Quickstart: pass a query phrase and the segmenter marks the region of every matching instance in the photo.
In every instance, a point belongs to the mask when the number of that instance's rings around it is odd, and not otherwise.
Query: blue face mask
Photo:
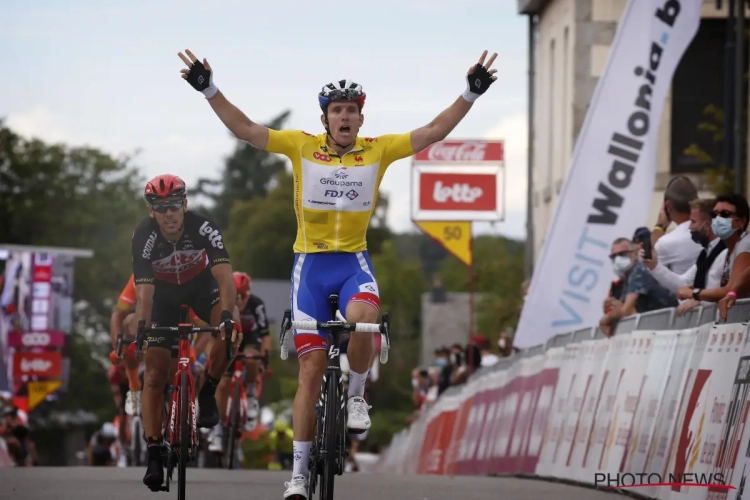
[[[715,217],[712,221],[712,225],[711,227],[714,234],[721,239],[724,240],[732,236],[737,229],[732,227],[732,218]]]
[[[448,362],[448,360],[444,358],[437,358],[435,362],[437,366],[442,367],[446,366]]]

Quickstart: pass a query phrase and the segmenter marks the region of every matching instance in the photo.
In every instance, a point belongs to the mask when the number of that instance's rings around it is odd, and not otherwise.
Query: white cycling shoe
[[[254,398],[248,398],[247,405],[245,428],[246,432],[252,432],[255,428],[257,426],[259,413],[260,413],[259,403],[257,399],[253,397]]]
[[[371,408],[362,397],[356,396],[349,398],[347,402],[347,427],[350,432],[361,433],[369,430],[371,423],[368,410]]]
[[[140,400],[140,391],[135,391],[129,390],[126,395],[125,407],[125,411],[127,415],[132,416],[139,414]]]
[[[284,500],[308,500],[308,481],[306,477],[302,475],[298,475],[293,477],[290,482],[285,482],[284,484],[287,489],[284,493]]]

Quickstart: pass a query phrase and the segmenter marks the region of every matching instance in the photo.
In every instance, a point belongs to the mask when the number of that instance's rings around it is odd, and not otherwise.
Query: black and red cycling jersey
[[[217,264],[230,262],[228,253],[224,246],[222,234],[211,221],[201,214],[188,210],[184,215],[184,231],[181,237],[174,243],[167,240],[162,234],[157,222],[148,216],[137,227],[132,238],[132,252],[134,284],[156,284],[161,283],[180,286],[195,280],[200,281],[205,277],[211,276],[211,267]]]
[[[255,295],[250,295],[247,303],[244,309],[240,312],[242,331],[244,335],[252,335],[260,338],[269,335],[269,325],[264,303],[260,298]]]

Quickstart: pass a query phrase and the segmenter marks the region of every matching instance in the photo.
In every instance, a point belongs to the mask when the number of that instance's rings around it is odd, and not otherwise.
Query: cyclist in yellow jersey
[[[495,69],[489,69],[498,54],[494,54],[485,62],[487,50],[466,74],[466,89],[456,101],[428,124],[409,133],[366,138],[357,136],[365,118],[362,112],[366,96],[360,84],[343,79],[323,86],[318,96],[324,133],[316,135],[297,130],[272,130],[249,119],[220,92],[213,81],[213,71],[205,58],[202,62],[190,51],[178,54],[188,69],[181,69],[181,76],[196,90],[203,94],[218,117],[237,138],[257,148],[287,156],[292,162],[294,178],[294,206],[298,223],[292,279],[291,307],[294,320],[331,320],[327,296],[338,293],[343,316],[350,322],[375,322],[379,314],[380,301],[373,267],[367,252],[366,232],[377,201],[378,188],[387,169],[393,162],[410,156],[447,137],[469,111],[476,99],[486,91],[497,78]],[[294,459],[292,477],[284,494],[286,500],[308,500],[308,463],[315,422],[315,407],[326,367],[327,336],[317,331],[294,330],[293,334],[300,365],[299,383],[293,406],[294,438]],[[370,428],[369,407],[363,397],[373,346],[373,334],[351,333],[348,349],[350,372],[347,407],[347,426],[350,433],[365,432]]]

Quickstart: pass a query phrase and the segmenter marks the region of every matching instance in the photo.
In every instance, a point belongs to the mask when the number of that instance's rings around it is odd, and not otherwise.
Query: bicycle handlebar
[[[348,323],[341,321],[320,322],[313,320],[300,320],[291,322],[291,328],[296,329],[322,330],[327,331],[334,329],[334,327],[339,328],[345,332],[383,333],[382,325],[374,323]]]
[[[142,351],[143,342],[146,333],[153,332],[170,332],[184,334],[188,335],[198,333],[216,333],[218,336],[221,332],[221,327],[198,327],[191,324],[193,323],[181,323],[176,326],[163,326],[159,327],[149,326],[147,327],[144,320],[140,320],[138,324],[138,334],[136,340],[136,356],[139,356]],[[226,321],[224,325],[226,338],[226,354],[227,360],[233,360],[231,336],[233,321]]]
[[[321,322],[314,320],[303,320],[291,321],[291,310],[286,310],[281,324],[280,347],[280,357],[285,361],[288,357],[288,348],[284,342],[286,333],[289,329],[306,330],[320,330],[328,332],[337,331],[341,333],[355,332],[368,333],[381,333],[381,343],[380,360],[382,364],[386,364],[388,359],[388,351],[390,347],[390,338],[389,331],[390,323],[388,313],[383,314],[383,318],[382,323],[348,323],[338,310],[336,313],[337,321],[331,321]]]

